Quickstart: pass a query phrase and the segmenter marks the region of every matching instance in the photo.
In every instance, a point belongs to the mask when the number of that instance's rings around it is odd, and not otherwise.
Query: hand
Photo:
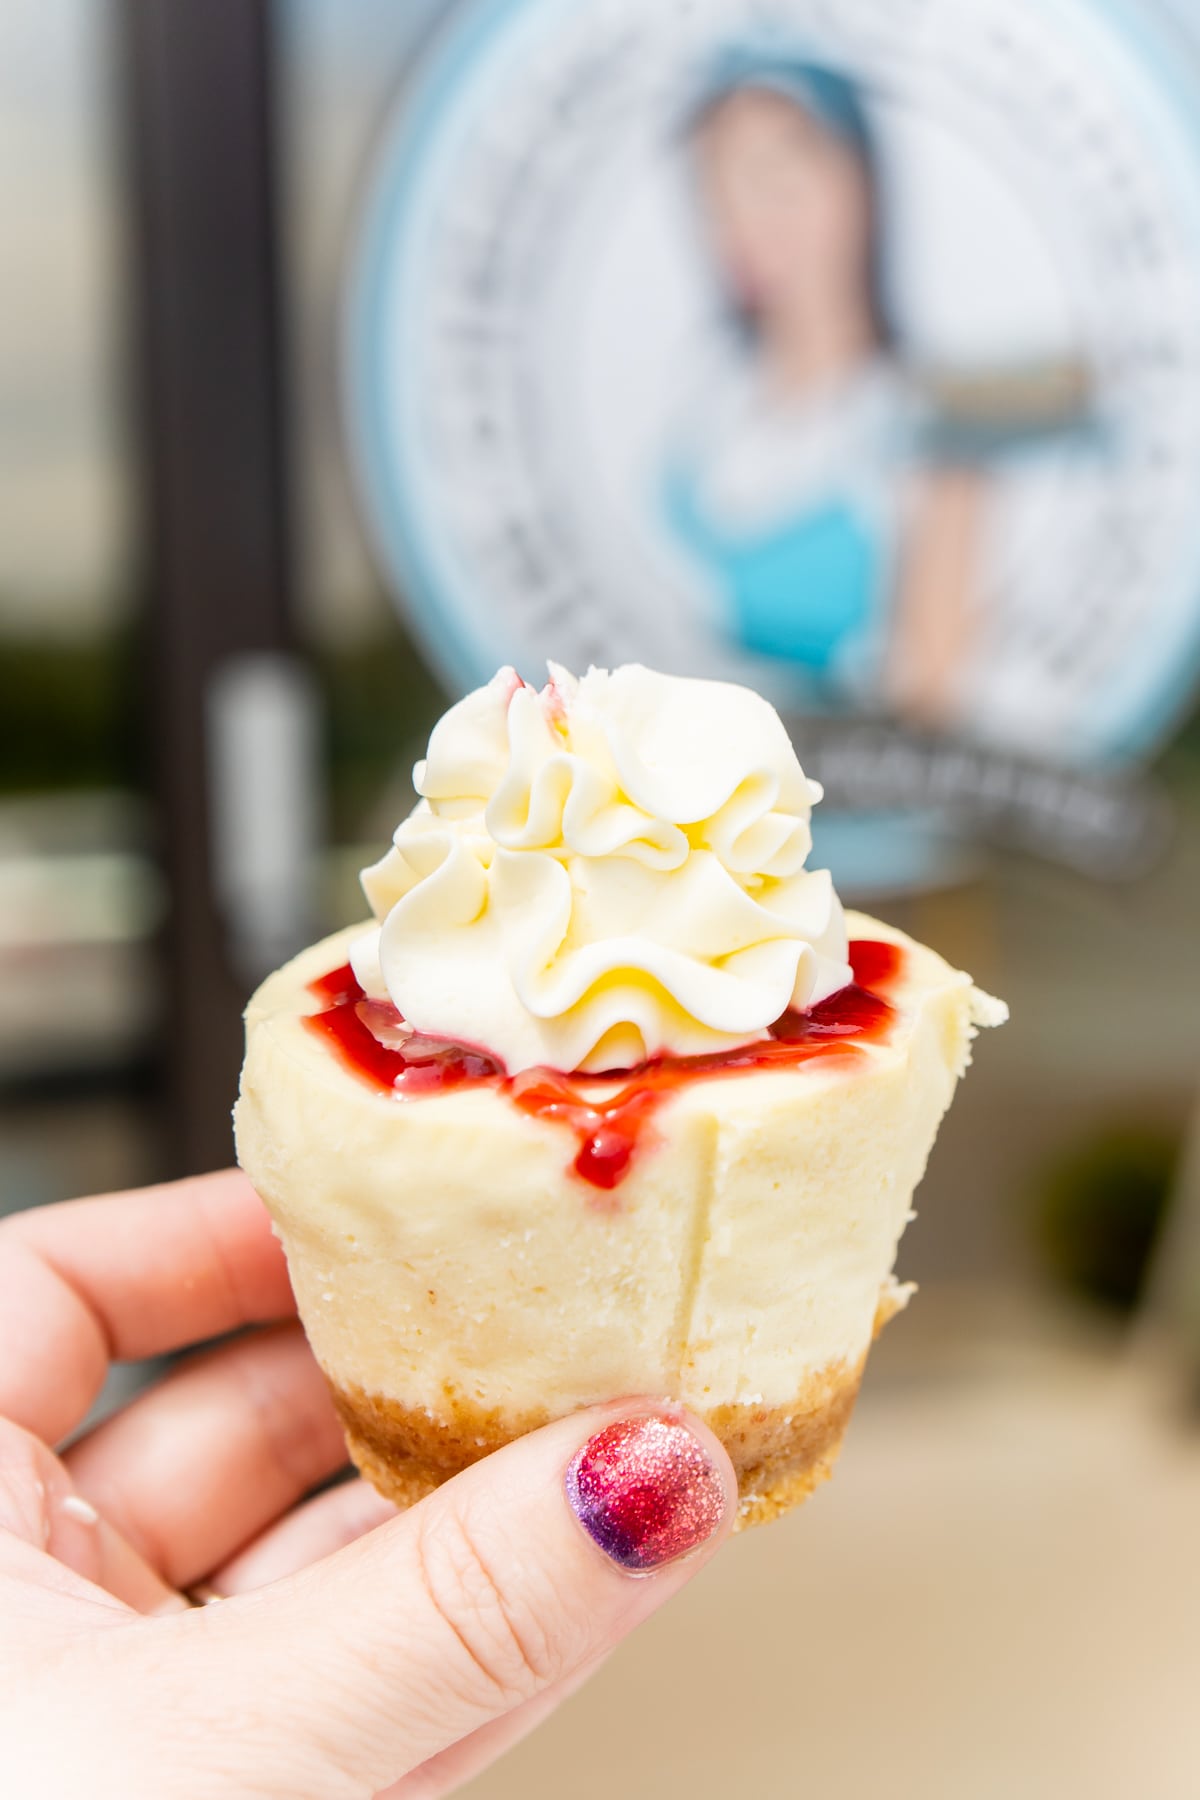
[[[0,1228],[0,1759],[11,1800],[165,1800],[268,1795],[294,1800],[431,1800],[476,1773],[552,1710],[626,1634],[684,1583],[729,1529],[734,1503],[733,1470],[706,1428],[652,1402],[627,1402],[562,1421],[504,1448],[401,1516],[357,1480],[305,1501],[304,1495],[346,1460],[340,1428],[295,1316],[285,1264],[260,1203],[240,1174],[228,1173],[131,1194],[81,1201],[12,1217]],[[110,1419],[55,1454],[87,1413],[113,1360],[151,1356],[249,1325],[265,1326],[184,1362]],[[203,1581],[227,1599],[197,1609],[183,1591]],[[630,1564],[658,1572],[631,1580]]]

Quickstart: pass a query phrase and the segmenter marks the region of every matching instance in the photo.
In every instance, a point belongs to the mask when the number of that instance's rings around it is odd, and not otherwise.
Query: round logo
[[[406,92],[377,157],[353,278],[349,363],[350,427],[366,510],[383,562],[426,648],[453,687],[486,678],[498,664],[630,662],[748,681],[794,717],[880,721],[1077,770],[1120,766],[1154,746],[1187,702],[1200,653],[1200,87],[1178,41],[1117,0],[973,0],[497,0],[460,14]]]

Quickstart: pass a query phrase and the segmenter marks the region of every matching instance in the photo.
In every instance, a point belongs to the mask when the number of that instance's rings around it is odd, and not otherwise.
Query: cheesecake
[[[404,1505],[510,1439],[585,1405],[637,1394],[680,1401],[708,1422],[727,1447],[738,1475],[742,1526],[799,1503],[832,1470],[876,1331],[908,1298],[892,1271],[917,1184],[979,1026],[1000,1023],[1005,1010],[934,953],[884,923],[842,909],[827,872],[808,869],[811,808],[818,798],[770,705],[743,687],[657,675],[636,666],[574,679],[558,668],[540,691],[506,671],[445,715],[414,778],[420,801],[363,882],[374,917],[310,948],[266,980],[249,1005],[236,1130],[239,1158],[276,1222],[311,1346],[329,1381],[355,1463],[382,1492]]]

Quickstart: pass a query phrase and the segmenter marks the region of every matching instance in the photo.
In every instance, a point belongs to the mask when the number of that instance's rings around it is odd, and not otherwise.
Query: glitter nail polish
[[[724,1512],[725,1496],[721,1475],[701,1443],[684,1424],[660,1415],[649,1415],[615,1422],[588,1440],[570,1464],[565,1477],[566,1494],[573,1511],[595,1543],[624,1571],[646,1575],[697,1548],[717,1530]]]

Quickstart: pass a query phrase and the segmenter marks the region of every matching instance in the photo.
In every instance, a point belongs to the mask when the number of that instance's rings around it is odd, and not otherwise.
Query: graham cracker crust
[[[858,1392],[865,1357],[855,1366],[835,1364],[807,1378],[791,1405],[725,1404],[711,1408],[693,1407],[727,1448],[738,1477],[740,1504],[735,1530],[766,1522],[800,1504],[831,1474]],[[354,1463],[376,1489],[402,1507],[411,1505],[455,1474],[510,1441],[549,1422],[549,1414],[515,1416],[488,1409],[447,1383],[437,1413],[331,1380],[332,1392]]]

